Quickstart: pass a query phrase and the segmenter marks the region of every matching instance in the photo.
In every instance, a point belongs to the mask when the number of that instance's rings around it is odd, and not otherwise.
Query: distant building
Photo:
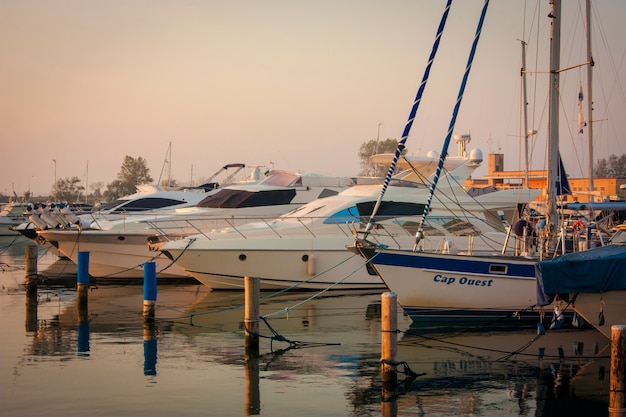
[[[466,181],[464,185],[468,187],[480,188],[485,187],[508,188],[523,188],[528,178],[528,188],[539,189],[546,190],[547,178],[547,170],[530,170],[527,175],[525,171],[504,171],[504,154],[488,154],[488,174],[481,179],[475,179],[471,178]],[[567,177],[572,191],[572,195],[568,195],[566,201],[590,201],[592,194],[595,201],[626,200],[626,178],[594,178],[594,189],[593,193],[589,189],[589,178],[575,178]]]

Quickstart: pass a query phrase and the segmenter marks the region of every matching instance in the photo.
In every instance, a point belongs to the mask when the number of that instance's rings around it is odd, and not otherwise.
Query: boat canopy
[[[541,306],[549,304],[556,294],[563,295],[579,293],[601,293],[609,291],[626,289],[626,246],[619,244],[610,244],[605,246],[578,252],[563,255],[551,260],[538,262],[535,267],[537,282],[537,304]]]

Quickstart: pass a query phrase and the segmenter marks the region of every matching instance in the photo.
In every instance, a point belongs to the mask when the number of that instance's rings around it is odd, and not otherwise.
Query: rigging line
[[[365,238],[373,226],[374,217],[382,201],[382,198],[388,187],[394,172],[398,160],[400,156],[404,151],[406,142],[422,98],[429,76],[432,65],[434,61],[449,12],[452,0],[448,0],[438,28],[436,36],[425,71],[406,124],[402,136],[401,141],[399,142],[392,161],[386,176],[378,199],[373,210],[364,232]]]
[[[446,137],[440,155],[437,168],[434,175],[429,195],[416,236],[414,250],[416,249],[423,234],[423,224],[428,214],[437,183],[442,170],[447,153],[448,148],[460,106],[472,65],[479,39],[481,34],[484,21],[489,3],[489,0],[485,0],[478,24],[466,67],[461,84]]]
[[[190,237],[187,244],[176,258],[172,260],[170,264],[166,266],[159,271],[157,272],[162,272],[166,270],[172,266],[186,251],[190,246],[191,244],[197,240],[197,238],[191,237]],[[162,255],[164,253],[159,251],[159,255],[156,256],[151,259],[153,260]]]

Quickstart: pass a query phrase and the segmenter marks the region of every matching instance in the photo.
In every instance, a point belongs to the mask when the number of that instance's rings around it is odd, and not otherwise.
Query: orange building
[[[504,154],[488,154],[488,174],[481,179],[475,179],[471,178],[466,181],[464,185],[470,187],[523,188],[528,180],[528,187],[535,189],[545,189],[547,181],[547,170],[530,170],[527,175],[525,171],[504,171]],[[594,201],[626,200],[626,178],[594,178]],[[591,195],[588,178],[574,178],[568,177],[569,184],[573,194],[566,197],[567,201],[587,201],[591,200]]]

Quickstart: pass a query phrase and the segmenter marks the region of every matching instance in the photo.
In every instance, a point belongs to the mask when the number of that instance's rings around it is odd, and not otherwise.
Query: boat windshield
[[[281,216],[281,219],[291,219],[314,218],[324,218],[324,224],[338,224],[360,222],[366,221],[370,216],[377,201],[369,201],[357,203],[345,208],[345,201],[328,199],[328,200],[317,202],[320,204],[308,204],[293,210],[285,215]],[[385,219],[399,217],[422,215],[425,205],[421,203],[383,201],[377,213],[376,219]]]
[[[621,227],[611,236],[610,243],[613,244],[619,244],[626,245],[626,227]]]
[[[271,171],[269,175],[265,179],[260,182],[260,184],[267,185],[283,187],[297,187],[302,186],[302,177],[298,175],[291,172],[283,171]]]

